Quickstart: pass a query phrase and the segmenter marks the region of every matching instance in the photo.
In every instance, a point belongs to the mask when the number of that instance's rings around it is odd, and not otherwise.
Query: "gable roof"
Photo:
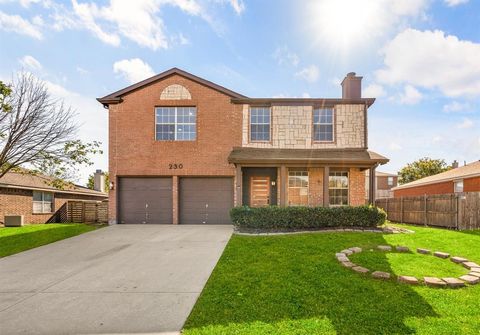
[[[141,88],[173,75],[177,75],[181,76],[225,94],[233,98],[247,98],[247,97],[217,84],[194,75],[178,68],[175,67],[161,73],[120,90],[119,90],[101,98],[96,99],[105,106],[118,103],[122,101],[122,96]]]
[[[52,179],[43,175],[35,175],[16,172],[9,172],[0,178],[0,188],[7,188],[22,189],[44,191],[59,193],[85,195],[103,198],[107,198],[108,194],[90,189],[79,185],[73,185],[65,187],[65,189],[58,189],[49,184]]]
[[[464,166],[453,169],[431,176],[426,177],[412,182],[397,186],[393,190],[403,189],[425,185],[457,180],[475,177],[480,176],[480,161],[475,161]]]

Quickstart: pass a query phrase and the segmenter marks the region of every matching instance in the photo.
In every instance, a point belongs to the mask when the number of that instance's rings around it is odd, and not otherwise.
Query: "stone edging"
[[[360,232],[383,233],[389,234],[406,233],[414,233],[414,231],[402,228],[386,226],[381,228],[359,228],[355,227],[349,228],[334,228],[313,230],[285,231],[270,232],[254,231],[250,232],[246,231],[238,231],[236,227],[234,232],[236,235],[257,236],[264,236],[287,235],[293,234],[316,233],[321,233],[344,232]]]
[[[474,285],[480,282],[480,265],[465,258],[456,256],[449,258],[450,254],[436,250],[432,255],[444,259],[449,259],[453,262],[462,266],[471,271],[467,274],[463,275],[458,278],[447,277],[443,278],[431,277],[423,277],[423,283],[430,287],[446,287],[453,288],[466,287],[465,283]],[[350,247],[352,248],[345,249],[335,254],[338,261],[345,267],[350,268],[355,271],[363,274],[370,272],[370,270],[353,263],[347,258],[352,254],[362,252],[362,248],[356,247]],[[422,280],[412,276],[399,275],[397,280],[400,282],[415,285],[422,283]],[[387,280],[392,277],[391,273],[379,271],[373,271],[371,274],[373,278]],[[382,251],[392,251],[392,246],[386,245],[380,245],[376,248]],[[403,246],[396,246],[395,250],[399,252],[409,252],[410,248]],[[417,252],[426,255],[432,254],[430,250],[421,248],[417,248]]]

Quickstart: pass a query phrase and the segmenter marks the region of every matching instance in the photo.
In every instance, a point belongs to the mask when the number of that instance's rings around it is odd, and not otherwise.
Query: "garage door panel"
[[[167,224],[172,223],[172,178],[136,178],[124,177],[119,179],[119,222],[128,224],[147,223],[162,223]]]
[[[218,178],[214,177],[196,178],[189,178],[185,177],[180,179],[179,191],[180,215],[180,223],[187,224],[227,224],[231,223],[229,212],[233,205],[233,178],[225,177]]]

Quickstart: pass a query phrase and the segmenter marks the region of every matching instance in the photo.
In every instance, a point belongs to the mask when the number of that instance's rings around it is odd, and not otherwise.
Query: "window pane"
[[[49,202],[51,203],[53,199],[53,193],[45,192],[43,192],[43,201]]]
[[[42,213],[43,208],[43,204],[41,201],[34,201],[33,204],[33,213]]]
[[[335,206],[344,205],[348,205],[349,201],[348,200],[348,191],[349,185],[348,176],[348,172],[340,171],[334,171],[329,173],[329,200],[331,205]]]
[[[156,140],[196,140],[196,107],[158,107],[156,110]]]
[[[33,201],[42,201],[42,192],[37,191],[33,191]]]
[[[314,141],[333,141],[333,109],[315,109],[313,112],[313,137]]]
[[[250,139],[253,141],[270,141],[270,109],[261,107],[255,107],[250,109]]]

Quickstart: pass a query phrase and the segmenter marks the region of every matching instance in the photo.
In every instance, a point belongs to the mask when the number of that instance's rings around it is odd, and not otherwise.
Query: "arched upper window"
[[[191,95],[188,89],[185,87],[181,85],[177,84],[173,84],[166,87],[162,92],[160,96],[161,101],[162,100],[189,100],[191,99]]]

